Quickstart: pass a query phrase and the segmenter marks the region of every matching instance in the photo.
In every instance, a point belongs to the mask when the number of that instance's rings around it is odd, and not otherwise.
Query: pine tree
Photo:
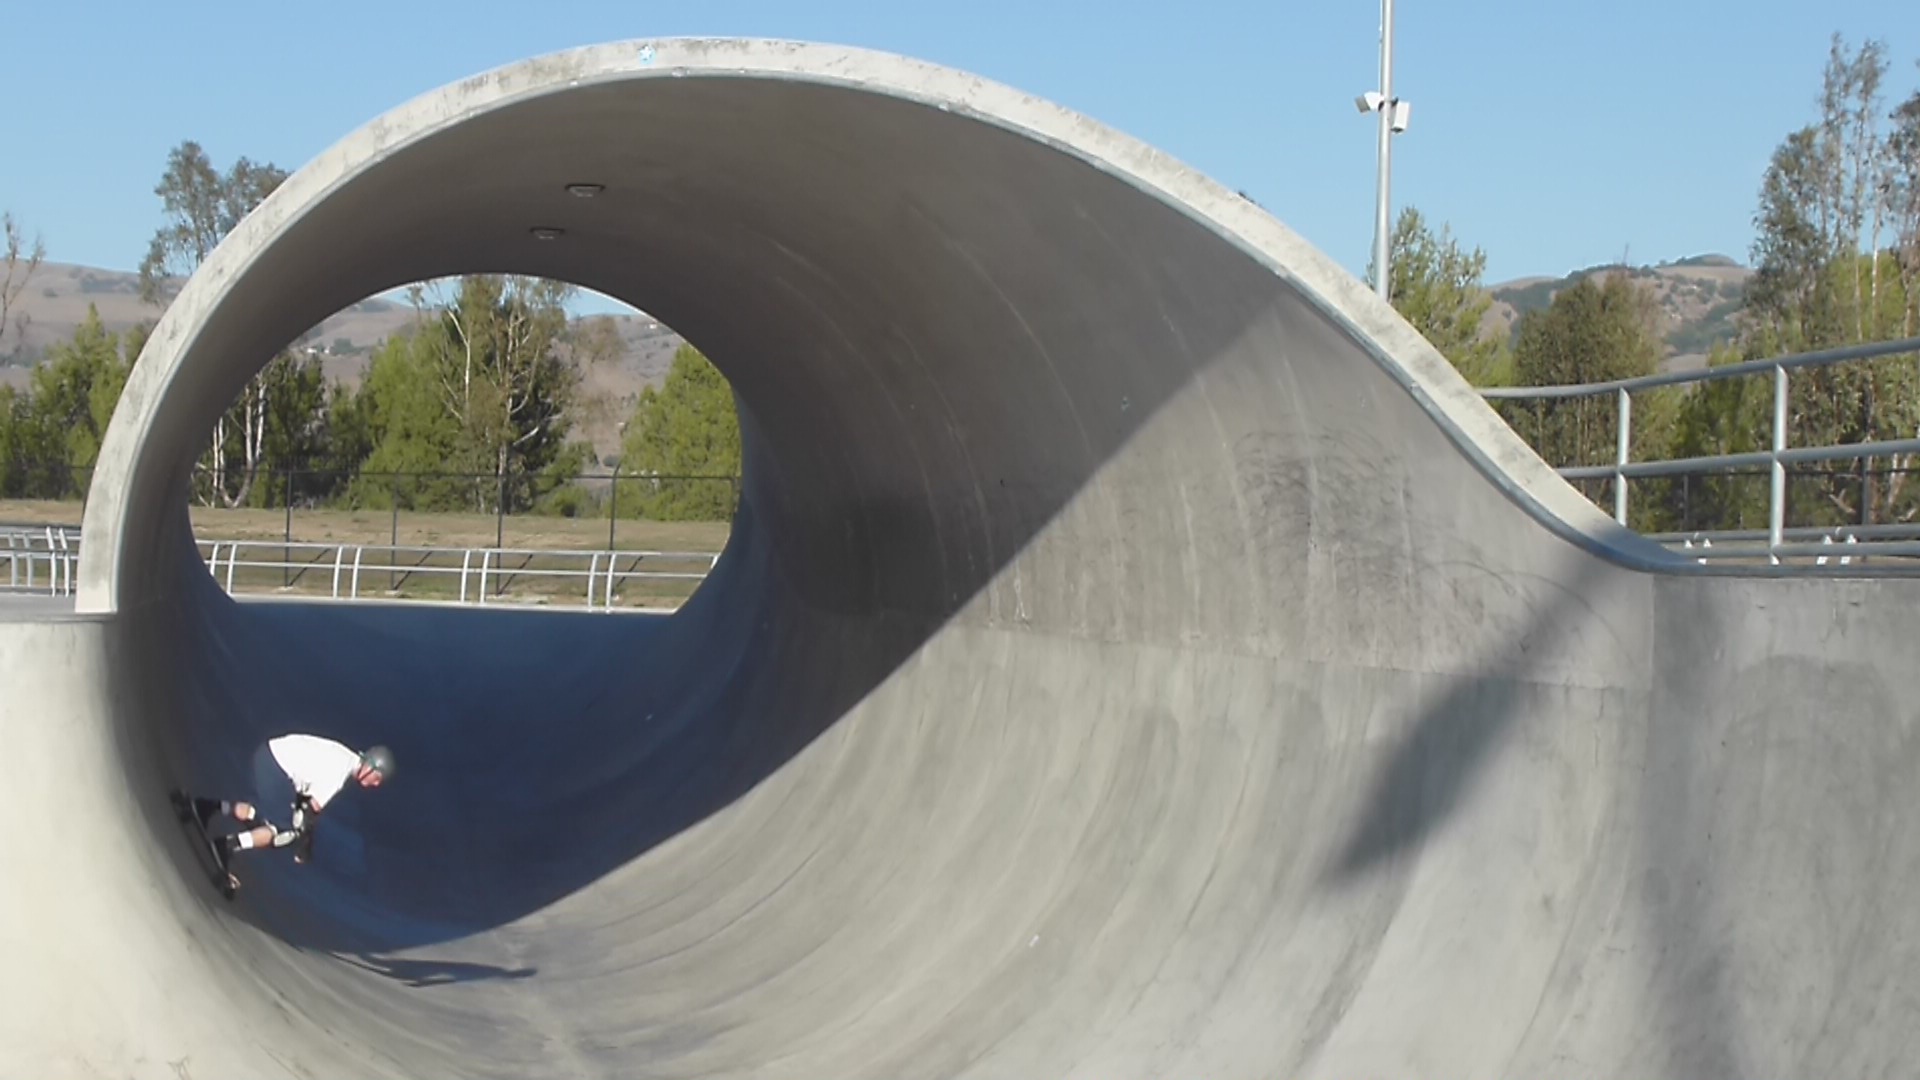
[[[736,495],[734,482],[741,469],[741,439],[731,387],[713,364],[691,345],[681,345],[659,392],[649,387],[642,392],[623,440],[622,475],[664,478],[622,483],[619,496],[622,509],[628,514],[663,520],[726,520],[733,512]]]
[[[570,289],[557,282],[489,276],[464,277],[454,300],[423,308],[419,324],[389,340],[374,358],[358,395],[335,394],[328,423],[331,436],[368,449],[353,499],[363,505],[383,505],[393,497],[415,508],[495,511],[504,492],[507,510],[527,509],[545,493],[577,475],[588,454],[584,446],[568,440],[580,373],[562,351],[570,336],[564,302]],[[349,452],[340,454],[341,464],[356,460]]]
[[[27,393],[7,392],[0,413],[0,445],[9,468],[0,488],[15,496],[35,498],[65,498],[84,493],[89,483],[88,469],[96,462],[101,443],[131,365],[131,356],[123,355],[121,337],[107,331],[93,305],[71,339],[52,347],[45,361],[34,369]]]
[[[1408,206],[1399,216],[1390,240],[1392,248],[1390,295],[1393,306],[1442,353],[1471,384],[1482,387],[1503,385],[1511,379],[1511,354],[1499,335],[1489,332],[1483,322],[1494,300],[1482,283],[1487,258],[1482,250],[1463,251],[1446,226],[1435,235],[1417,209]]]
[[[1589,275],[1555,294],[1547,308],[1531,312],[1521,320],[1514,349],[1514,374],[1518,385],[1541,386],[1604,382],[1654,374],[1665,352],[1656,324],[1657,309],[1651,294],[1625,272],[1615,271],[1603,276]],[[1619,406],[1614,393],[1588,397],[1507,403],[1502,410],[1516,430],[1548,461],[1558,466],[1606,464],[1616,460]],[[1671,390],[1635,393],[1630,427],[1632,456],[1639,461],[1667,455],[1675,400]],[[1584,487],[1590,497],[1610,510],[1612,481]],[[1651,503],[1644,499],[1634,524],[1648,528]]]

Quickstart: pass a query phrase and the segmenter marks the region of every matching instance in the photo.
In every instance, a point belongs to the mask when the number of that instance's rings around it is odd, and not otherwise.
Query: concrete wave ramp
[[[626,42],[531,60],[436,91],[373,122],[310,163],[230,236],[171,307],[127,385],[87,504],[77,612],[0,623],[0,736],[10,752],[0,839],[0,1075],[150,1077],[1328,1078],[1881,1076],[1919,1053],[1918,870],[1913,582],[1699,568],[1619,530],[1554,476],[1388,307],[1254,205],[1096,122],[967,75],[869,52],[776,42]],[[475,270],[563,277],[639,305],[700,343],[735,385],[748,447],[742,511],[714,577],[673,617],[231,601],[191,551],[184,479],[216,415],[269,354],[341,306],[408,281]],[[342,796],[309,867],[260,856],[233,904],[212,892],[164,798],[170,785],[244,796],[253,747],[291,728],[395,746],[402,772],[387,788]]]

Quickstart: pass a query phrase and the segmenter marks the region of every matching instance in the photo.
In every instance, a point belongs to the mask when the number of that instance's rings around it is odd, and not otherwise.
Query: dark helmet
[[[370,769],[380,774],[383,780],[392,778],[395,770],[395,761],[392,751],[384,745],[375,745],[364,750],[360,756],[361,762]]]

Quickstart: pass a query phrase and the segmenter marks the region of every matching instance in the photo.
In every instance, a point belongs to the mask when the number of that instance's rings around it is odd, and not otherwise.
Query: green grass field
[[[194,507],[190,512],[196,537],[204,541],[248,541],[243,559],[301,564],[296,567],[236,567],[232,579],[234,592],[325,596],[333,594],[335,552],[281,549],[276,542],[450,548],[492,548],[498,532],[504,548],[542,552],[608,550],[608,521],[533,515],[508,516],[503,524],[492,515],[407,512],[295,509],[290,522],[285,511]],[[665,573],[700,573],[726,542],[730,530],[727,522],[663,522],[619,520],[612,536],[622,571],[632,568],[634,552],[681,552],[694,558],[648,558],[639,566]],[[361,557],[360,596],[451,601],[460,599],[462,556],[366,550]],[[583,603],[588,583],[585,577],[546,577],[540,571],[589,569],[589,558],[538,554],[506,556],[507,574],[489,573],[488,603],[551,605]],[[614,608],[670,609],[679,605],[699,583],[683,578],[623,578],[615,585]],[[0,500],[0,524],[79,526],[83,509],[78,502]],[[341,569],[340,592],[351,587],[351,548]],[[478,597],[478,578],[468,575],[469,600]],[[604,602],[603,578],[593,593],[596,607]]]

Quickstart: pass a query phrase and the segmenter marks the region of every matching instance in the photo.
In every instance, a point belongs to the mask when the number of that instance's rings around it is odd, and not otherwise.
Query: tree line
[[[731,391],[709,361],[689,344],[678,349],[663,387],[645,387],[625,425],[620,456],[609,461],[621,475],[639,478],[716,477],[717,482],[624,482],[617,494],[577,482],[596,461],[591,445],[577,436],[583,369],[615,360],[622,347],[611,319],[571,319],[572,285],[507,275],[467,275],[448,285],[451,296],[418,284],[409,292],[415,318],[378,348],[357,386],[327,377],[320,360],[294,341],[253,376],[216,423],[194,472],[193,499],[202,505],[272,507],[287,504],[493,512],[596,513],[606,497],[623,516],[662,519],[723,519],[731,513],[741,448]],[[123,334],[109,333],[92,307],[72,338],[51,348],[24,392],[0,387],[0,497],[66,498],[84,495],[108,420],[153,322]],[[158,313],[232,228],[286,179],[285,170],[241,158],[222,173],[191,140],[172,150],[156,188],[165,216],[140,267],[140,294]],[[8,255],[0,295],[10,307],[42,255],[38,243],[29,251],[8,217]],[[0,308],[0,328],[23,329]]]
[[[1920,89],[1894,104],[1885,92],[1890,63],[1884,43],[1870,40],[1856,48],[1833,36],[1812,121],[1788,134],[1776,148],[1758,185],[1750,277],[1732,339],[1714,345],[1706,361],[1712,366],[1864,343],[1905,339],[1920,335]],[[1510,336],[1490,325],[1483,250],[1466,250],[1444,225],[1437,230],[1411,207],[1399,214],[1391,241],[1389,296],[1396,307],[1476,386],[1540,386],[1597,382],[1653,374],[1665,357],[1656,298],[1624,270],[1587,275],[1555,294],[1547,307],[1522,315]],[[1902,355],[1792,373],[1786,433],[1791,446],[1836,445],[1920,435],[1920,356]],[[1634,393],[1630,449],[1636,461],[1742,453],[1771,447],[1772,377],[1765,373]],[[1794,469],[1788,504],[1796,525],[1900,523],[1920,515],[1920,483],[1913,483],[1911,454]],[[1634,480],[1630,524],[1645,532],[1760,527],[1767,521],[1768,477],[1760,473]],[[1557,466],[1610,464],[1616,452],[1617,400],[1606,395],[1577,399],[1498,402],[1499,412],[1551,463]],[[1583,486],[1589,496],[1611,508],[1611,480]]]
[[[722,518],[732,511],[732,485],[646,483],[603,494],[577,481],[595,460],[574,428],[584,409],[582,372],[621,349],[610,322],[568,318],[573,289],[555,281],[470,274],[430,299],[424,286],[412,289],[413,323],[379,346],[357,386],[330,380],[298,341],[261,368],[215,425],[195,474],[194,499],[219,506],[323,505],[595,514],[608,494],[625,516]],[[1887,48],[1876,40],[1854,47],[1833,36],[1812,120],[1781,140],[1758,184],[1751,276],[1733,339],[1713,346],[1709,365],[1920,334],[1920,91],[1889,105]],[[1655,298],[1626,272],[1585,275],[1505,331],[1489,324],[1484,255],[1409,207],[1395,221],[1389,289],[1393,304],[1476,386],[1586,383],[1652,374],[1665,358]],[[53,348],[24,393],[0,387],[0,496],[59,498],[82,493],[105,426],[151,323],[116,336],[92,313],[69,340]],[[172,150],[156,187],[164,217],[140,266],[141,294],[158,311],[236,224],[287,177],[281,168],[240,158],[222,173],[193,141]],[[683,345],[662,387],[642,391],[625,426],[618,465],[627,476],[738,475],[741,443],[730,388],[703,355]],[[1849,443],[1920,435],[1920,379],[1912,356],[1797,372],[1791,382],[1788,437],[1793,445]],[[1633,397],[1632,454],[1636,460],[1740,453],[1770,446],[1772,385],[1765,375],[1640,392]],[[1909,483],[1910,455],[1797,471],[1789,497],[1796,524],[1904,522],[1920,514],[1920,484]],[[1630,524],[1645,531],[1756,526],[1765,523],[1768,485],[1764,473],[1635,481]],[[1497,404],[1509,423],[1553,465],[1607,464],[1615,453],[1617,401],[1606,397]],[[6,216],[0,284],[0,357],[21,328],[15,301],[45,251]],[[1611,506],[1611,480],[1583,486],[1599,504]]]

